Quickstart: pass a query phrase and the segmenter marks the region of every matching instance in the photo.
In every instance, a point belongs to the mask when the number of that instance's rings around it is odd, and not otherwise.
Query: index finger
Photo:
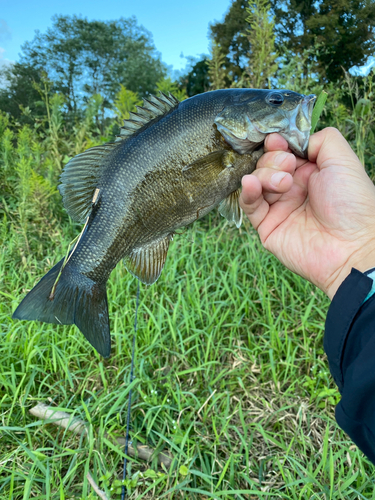
[[[264,147],[265,152],[280,150],[281,151],[288,151],[289,147],[287,141],[280,135],[276,133],[272,133],[272,134],[267,135],[265,140]]]
[[[268,135],[267,134],[264,145],[264,149],[265,153],[269,152],[280,151],[284,151],[289,153],[294,154],[289,147],[287,140],[277,133],[272,133]],[[307,160],[299,157],[295,155],[296,157],[296,167],[298,168],[303,165],[307,163]]]

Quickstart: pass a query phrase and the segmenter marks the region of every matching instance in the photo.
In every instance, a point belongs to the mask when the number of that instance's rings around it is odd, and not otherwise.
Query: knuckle
[[[327,136],[328,136],[333,139],[336,138],[341,138],[343,137],[341,133],[337,128],[333,127],[328,127],[324,129],[323,128],[322,132],[325,132]]]

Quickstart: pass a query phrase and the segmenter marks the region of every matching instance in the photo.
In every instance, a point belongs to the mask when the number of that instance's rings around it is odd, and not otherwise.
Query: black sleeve
[[[351,273],[340,286],[333,299],[326,320],[324,342],[324,348],[327,354],[331,373],[340,391],[342,398],[336,408],[336,420],[340,427],[345,431],[364,454],[375,464],[375,294],[363,304],[363,302],[371,288],[373,281],[364,274],[353,268]]]

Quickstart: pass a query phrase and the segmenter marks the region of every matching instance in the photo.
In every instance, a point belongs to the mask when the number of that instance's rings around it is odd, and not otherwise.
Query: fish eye
[[[283,103],[284,99],[283,95],[275,92],[275,93],[270,94],[267,99],[268,103],[269,103],[275,106],[279,106]]]

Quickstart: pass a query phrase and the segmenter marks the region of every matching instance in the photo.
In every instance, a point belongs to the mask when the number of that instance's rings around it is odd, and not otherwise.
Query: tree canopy
[[[181,99],[216,88],[229,87],[263,87],[298,78],[301,71],[305,79],[311,75],[322,83],[336,82],[343,78],[343,71],[363,64],[375,48],[375,0],[236,0],[232,0],[222,21],[213,22],[210,27],[212,53],[200,60],[190,59],[190,65],[177,83],[167,76],[167,70],[154,46],[151,33],[138,24],[134,17],[108,21],[98,21],[76,16],[54,16],[50,27],[43,33],[36,31],[34,38],[23,45],[20,60],[11,66],[0,69],[0,80],[4,82],[0,88],[0,110],[7,112],[20,123],[32,123],[34,118],[44,117],[46,99],[57,93],[62,94],[67,123],[72,124],[84,117],[85,109],[92,96],[100,96],[97,120],[102,131],[104,121],[114,114],[124,116],[140,98],[160,90],[177,94]]]
[[[7,112],[14,118],[20,120],[23,115],[23,122],[29,123],[27,113],[30,112],[36,117],[41,116],[45,113],[45,106],[36,87],[41,81],[41,73],[35,68],[30,65],[17,63],[1,69],[2,79],[7,85],[0,89],[0,110]]]
[[[318,61],[318,69],[322,77],[327,81],[336,81],[343,76],[343,69],[349,70],[352,66],[364,64],[368,56],[373,54],[375,49],[375,0],[302,0],[288,0],[282,3],[276,0],[270,0],[276,17],[275,35],[279,46],[283,45],[294,53],[300,53],[318,44],[325,49],[320,51]]]
[[[343,76],[342,66],[348,71],[352,66],[363,64],[368,56],[373,54],[375,49],[375,0],[286,0],[282,2],[278,0],[269,0],[272,8],[271,12],[275,17],[275,27],[274,31],[276,46],[279,52],[289,50],[291,58],[296,54],[302,54],[318,44],[323,49],[319,51],[317,68],[324,81],[336,81]],[[222,22],[217,22],[211,25],[211,33],[214,40],[221,48],[226,57],[226,62],[227,71],[233,74],[233,80],[239,79],[245,67],[246,56],[251,50],[251,34],[245,36],[249,29],[249,25],[246,19],[246,9],[249,3],[245,0],[234,0],[231,5]]]
[[[102,94],[104,106],[108,106],[114,99],[122,84],[129,90],[144,96],[155,90],[157,82],[165,77],[166,69],[154,47],[151,34],[137,23],[135,18],[123,18],[113,21],[92,21],[76,16],[53,16],[52,25],[44,34],[37,30],[33,40],[24,44],[18,65],[9,69],[6,76],[9,83],[7,90],[11,93],[20,86],[20,77],[24,79],[27,73],[33,79],[36,73],[43,71],[47,72],[49,79],[53,82],[55,90],[64,94],[68,111],[75,113],[80,104],[94,94]]]
[[[210,90],[209,68],[207,56],[201,60],[195,61],[191,61],[191,66],[187,74],[180,78],[180,83],[186,90],[187,95],[190,97],[203,92]]]
[[[242,74],[246,60],[246,56],[250,49],[250,43],[248,38],[244,34],[249,26],[246,20],[248,4],[248,0],[233,0],[228,11],[225,16],[222,22],[211,23],[210,30],[213,41],[219,46],[226,57],[226,63],[227,73],[232,75],[232,79],[236,80],[240,78]]]

